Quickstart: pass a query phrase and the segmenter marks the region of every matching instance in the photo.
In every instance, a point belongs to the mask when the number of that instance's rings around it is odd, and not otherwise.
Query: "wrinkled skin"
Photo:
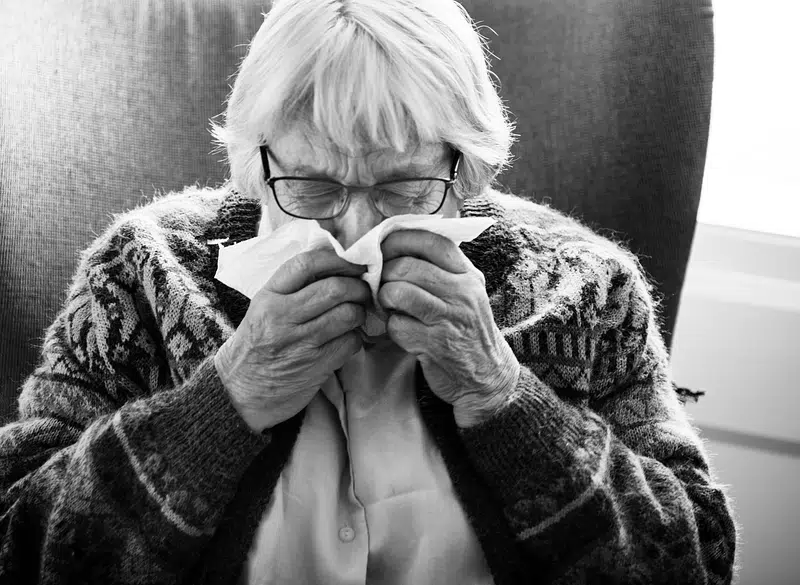
[[[366,267],[351,264],[338,257],[333,250],[316,250],[301,254],[285,262],[253,299],[239,328],[222,346],[215,357],[215,366],[235,408],[253,431],[260,432],[295,415],[307,405],[328,377],[362,347],[361,337],[355,329],[364,324],[366,315],[364,305],[370,298],[369,286],[360,278]]]
[[[393,233],[383,242],[384,264],[381,305],[395,312],[388,321],[388,335],[365,346],[356,329],[365,323],[365,305],[371,302],[368,286],[360,278],[365,268],[344,262],[332,250],[307,252],[287,261],[253,299],[241,325],[215,356],[215,365],[237,411],[254,431],[259,432],[293,416],[305,407],[330,375],[361,349],[378,352],[397,346],[418,357],[431,390],[453,406],[458,424],[472,424],[501,404],[516,379],[519,365],[493,321],[482,275],[450,240],[424,231],[405,230]],[[443,144],[420,144],[404,153],[388,148],[343,153],[329,147],[322,138],[299,126],[274,138],[270,146],[270,169],[274,176],[298,174],[297,168],[314,168],[314,176],[325,176],[352,186],[368,186],[396,175],[445,177],[451,163],[449,151]],[[346,249],[384,219],[371,202],[369,189],[355,190],[347,208],[336,218],[318,222]],[[283,212],[268,192],[263,203],[262,229],[267,233],[295,219]],[[461,201],[453,189],[439,212],[445,217],[458,217]]]
[[[437,234],[419,230],[402,230],[391,233],[383,242],[384,265],[378,299],[384,309],[391,313],[387,324],[389,337],[398,345],[418,358],[431,390],[444,401],[453,405],[458,424],[463,427],[475,424],[499,409],[515,387],[519,374],[520,365],[493,319],[483,275],[453,242]]]

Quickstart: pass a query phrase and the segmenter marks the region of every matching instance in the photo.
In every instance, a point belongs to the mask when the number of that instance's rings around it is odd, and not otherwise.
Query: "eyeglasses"
[[[277,203],[281,210],[291,216],[302,219],[326,220],[335,218],[346,208],[353,190],[368,189],[372,194],[371,200],[376,209],[385,217],[404,214],[433,214],[439,211],[457,177],[462,153],[452,148],[454,156],[450,171],[450,179],[424,177],[389,181],[362,188],[350,187],[331,180],[287,176],[271,177],[268,156],[268,146],[260,144],[260,149],[264,173],[264,179],[271,189]]]

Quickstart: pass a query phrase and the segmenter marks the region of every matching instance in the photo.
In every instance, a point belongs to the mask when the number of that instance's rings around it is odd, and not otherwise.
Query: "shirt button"
[[[349,526],[343,526],[339,531],[339,537],[341,541],[346,542],[351,542],[355,537],[355,533],[354,529]]]

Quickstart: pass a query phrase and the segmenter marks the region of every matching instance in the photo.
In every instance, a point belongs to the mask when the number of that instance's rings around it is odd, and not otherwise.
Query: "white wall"
[[[737,582],[743,585],[795,585],[799,582],[800,558],[797,553],[800,540],[800,515],[797,504],[798,491],[797,487],[800,480],[800,458],[792,457],[711,441],[708,446],[712,456],[712,463],[722,481],[729,484],[738,523],[742,527],[739,546],[739,577]]]
[[[705,436],[719,480],[729,485],[741,531],[739,585],[800,584],[800,492],[800,339],[800,239],[698,223],[673,343],[672,368],[677,384],[708,393],[695,404],[687,404],[688,412]]]

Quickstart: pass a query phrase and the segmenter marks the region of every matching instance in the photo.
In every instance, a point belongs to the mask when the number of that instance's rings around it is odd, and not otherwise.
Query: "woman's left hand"
[[[456,421],[461,427],[477,424],[489,417],[507,401],[517,382],[520,366],[515,355],[495,323],[486,290],[484,276],[452,241],[442,236],[423,230],[400,230],[392,233],[381,243],[384,262],[378,300],[389,316],[387,324],[388,335],[398,346],[417,357],[432,391],[443,400],[453,405]]]

